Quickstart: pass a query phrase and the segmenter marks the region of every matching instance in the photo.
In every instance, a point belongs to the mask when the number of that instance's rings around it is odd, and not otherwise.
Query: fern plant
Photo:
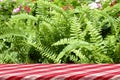
[[[62,62],[62,58],[66,56],[64,55],[68,55],[68,57],[71,57],[73,62],[76,63],[85,63],[84,61],[86,61],[88,62],[86,63],[112,63],[118,61],[119,57],[118,57],[116,61],[115,55],[118,56],[119,52],[119,42],[118,44],[117,39],[119,31],[119,25],[117,25],[118,20],[115,19],[113,15],[109,14],[106,13],[106,10],[109,10],[108,7],[101,11],[99,10],[90,10],[86,7],[84,5],[84,10],[82,7],[78,12],[76,16],[76,13],[74,17],[77,16],[77,18],[78,19],[74,20],[70,19],[75,22],[70,24],[75,26],[71,26],[70,32],[70,37],[67,39],[62,39],[59,41],[53,44],[54,46],[63,45],[67,44],[67,45],[60,53],[57,57],[56,62]],[[112,9],[114,9],[118,8],[119,4],[118,2],[118,5],[117,5],[112,8],[109,9],[111,9],[110,14],[112,11]],[[82,46],[81,44],[80,44],[75,41],[81,42],[82,41],[80,40],[85,41]],[[76,57],[72,57],[72,54],[74,54]],[[104,32],[108,30],[110,31],[107,33]],[[84,56],[84,58],[81,57],[81,56],[85,55]],[[78,59],[76,58],[77,56],[80,58]],[[84,45],[85,45],[87,46],[85,48]],[[86,45],[87,44],[85,43],[89,44],[90,45]],[[79,57],[78,55],[78,54],[80,55]],[[108,42],[111,41],[113,42]],[[101,20],[102,18],[102,22]],[[116,45],[117,43],[117,47]],[[113,56],[114,54],[114,58]],[[75,60],[77,59],[77,61]],[[96,22],[97,21],[99,22]]]
[[[31,8],[31,12],[29,13],[24,12],[26,11],[21,10],[21,12],[16,14],[12,14],[8,19],[3,21],[0,17],[0,23],[3,25],[0,25],[0,63],[118,63],[120,62],[120,58],[119,54],[120,50],[119,48],[120,44],[119,45],[120,37],[120,19],[115,15],[119,14],[120,8],[119,10],[120,4],[119,3],[116,5],[112,7],[105,7],[101,10],[97,9],[93,10],[90,10],[86,3],[86,4],[79,3],[75,2],[72,0],[69,4],[71,4],[76,9],[72,9],[64,10],[61,5],[65,5],[61,3],[58,7],[58,4],[55,2],[59,1],[51,2],[48,0],[42,1],[44,0],[38,0],[31,4],[26,2],[24,3],[23,1],[19,0],[19,4],[27,5]],[[82,6],[75,6],[75,4],[79,4]],[[67,1],[66,4],[68,4],[69,3]],[[12,6],[15,7],[17,6]]]
[[[17,60],[21,63],[35,63],[39,62],[44,63],[54,63],[55,57],[56,59],[57,53],[62,49],[60,49],[56,47],[51,47],[51,43],[52,44],[58,40],[62,37],[67,36],[65,33],[68,30],[66,26],[68,26],[68,24],[63,23],[66,22],[67,18],[65,20],[64,17],[66,17],[64,11],[63,13],[62,9],[53,4],[52,5],[52,6],[55,10],[54,9],[52,10],[53,12],[56,11],[55,13],[52,13],[53,16],[50,17],[51,14],[49,12],[46,12],[46,14],[41,14],[37,13],[42,9],[39,7],[45,7],[48,6],[47,8],[50,8],[51,6],[50,6],[51,4],[48,2],[41,1],[42,3],[43,4],[38,4],[40,3],[39,1],[35,3],[37,5],[33,6],[37,8],[37,11],[34,11],[35,16],[31,15],[34,13],[27,14],[23,13],[14,15],[12,15],[8,22],[5,23],[6,27],[4,25],[4,27],[0,29],[1,33],[0,38],[2,40],[7,39],[6,43],[7,42],[9,42],[10,46],[9,51],[7,50],[9,49],[5,50],[9,52],[8,56],[10,53],[10,51],[15,51],[17,54],[17,58],[18,56],[20,60]],[[59,18],[61,18],[60,22],[58,22]],[[55,17],[59,15],[59,17]],[[45,16],[49,16],[49,17],[45,17]],[[2,52],[1,52],[1,53],[5,54]],[[14,61],[13,63],[15,63]]]

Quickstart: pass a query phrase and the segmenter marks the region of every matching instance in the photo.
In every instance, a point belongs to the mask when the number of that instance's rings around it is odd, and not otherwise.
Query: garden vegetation
[[[120,61],[120,6],[120,1],[118,0],[116,4],[111,6],[110,7],[111,0],[101,1],[100,3],[102,4],[102,8],[92,9],[88,8],[90,7],[87,5],[94,1],[88,0],[50,0],[25,0],[27,1],[22,0],[18,0],[14,1],[10,0],[4,0],[0,2],[0,63],[119,63]]]

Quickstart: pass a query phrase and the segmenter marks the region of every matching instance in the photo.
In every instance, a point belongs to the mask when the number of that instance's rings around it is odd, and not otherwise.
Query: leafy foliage
[[[0,63],[119,63],[120,61],[120,55],[119,57],[120,49],[120,18],[116,15],[118,15],[120,11],[119,6],[120,8],[120,3],[118,3],[114,6],[112,7],[106,6],[109,2],[105,4],[106,3],[102,3],[104,6],[102,10],[98,9],[91,10],[87,5],[92,0],[80,2],[76,0],[70,0],[72,1],[66,0],[66,2],[65,2],[58,0],[56,0],[53,2],[46,0],[45,1],[41,0],[36,1],[33,3],[24,2],[20,0],[19,2],[19,0],[11,6],[8,4],[10,6],[10,10],[14,7],[19,4],[28,5],[31,7],[31,12],[27,13],[23,10],[17,14],[13,14],[11,11],[8,11],[9,15],[4,16],[4,13],[0,13]],[[62,7],[67,5],[68,3],[71,7],[70,8],[66,10]],[[1,3],[3,5],[7,3]],[[1,17],[6,17],[5,19]]]

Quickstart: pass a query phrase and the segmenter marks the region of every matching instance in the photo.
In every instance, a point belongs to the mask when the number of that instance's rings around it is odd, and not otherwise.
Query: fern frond
[[[62,52],[59,52],[61,53],[57,56],[56,61],[59,62],[59,61],[65,54],[66,53],[67,53],[72,50],[78,48],[85,48],[89,50],[91,50],[93,49],[89,46],[91,46],[88,42],[82,41],[78,40],[80,41],[76,41],[70,44],[64,48]]]
[[[80,60],[76,63],[89,63],[89,59],[80,51],[82,50],[72,50],[73,54],[74,52],[76,56],[79,57]]]
[[[93,58],[91,59],[93,59],[93,63],[113,63],[113,61],[109,56],[102,54],[98,54],[100,53],[96,54],[93,54]]]
[[[84,40],[84,32],[82,32],[81,25],[78,21],[76,17],[70,20],[73,20],[71,21],[71,25],[70,29],[71,35],[70,33],[71,38],[76,39]]]
[[[98,31],[94,26],[94,25],[91,24],[91,22],[87,22],[87,30],[89,31],[90,37],[90,42],[93,43],[93,46],[96,54],[97,53],[100,52],[98,53],[102,53],[106,50],[104,50],[104,46],[102,45],[104,45],[102,37]],[[95,43],[95,44],[94,45],[94,43]]]
[[[49,61],[49,59],[53,61],[54,62],[55,58],[56,60],[57,54],[55,53],[50,49],[46,47],[44,47],[41,45],[38,46],[38,45],[32,43],[26,42],[24,43],[26,44],[34,47],[41,53],[39,54],[45,57],[43,58],[47,58]]]
[[[52,45],[52,46],[56,46],[60,45],[69,44],[73,42],[75,40],[73,40],[69,38],[64,38],[66,39],[62,39],[53,44]]]

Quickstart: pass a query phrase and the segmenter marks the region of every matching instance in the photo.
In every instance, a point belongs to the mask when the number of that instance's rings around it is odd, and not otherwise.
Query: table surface
[[[0,64],[0,80],[120,80],[120,64]]]

